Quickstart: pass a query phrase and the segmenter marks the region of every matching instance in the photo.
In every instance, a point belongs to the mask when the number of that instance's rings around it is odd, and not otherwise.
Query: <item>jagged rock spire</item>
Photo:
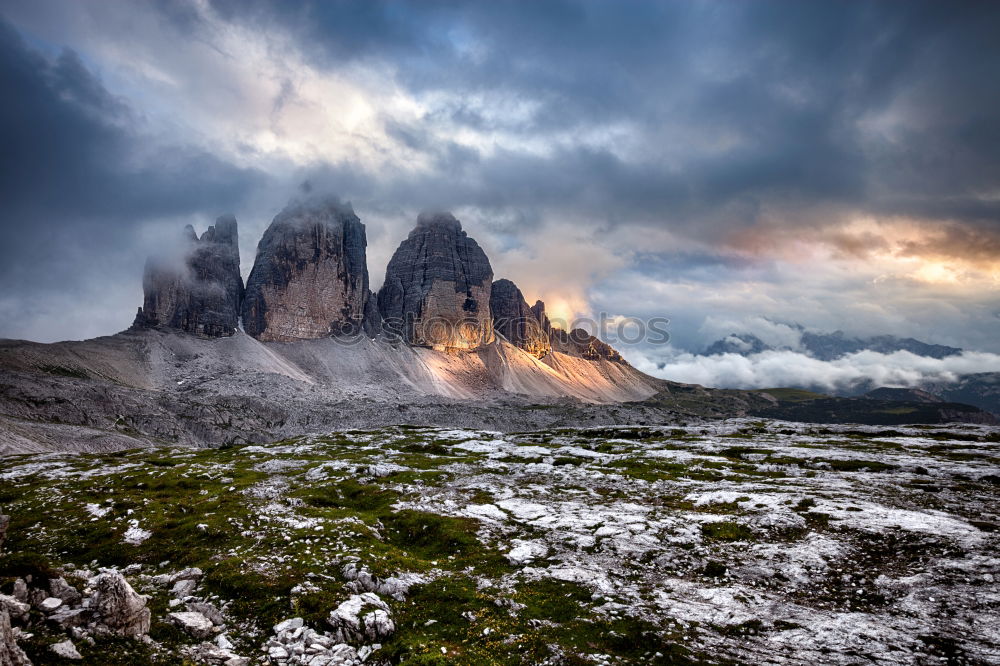
[[[161,327],[181,330],[205,337],[217,337],[233,335],[237,327],[244,286],[241,278],[237,222],[231,214],[219,217],[199,239],[191,225],[185,227],[181,241],[181,246],[161,255],[151,256],[147,261],[143,278],[144,301],[137,314],[133,328],[148,328]]]
[[[359,333],[364,328],[369,331],[377,323],[368,281],[365,228],[349,203],[344,203],[333,197],[313,198],[292,202],[274,218],[258,245],[254,266],[247,282],[246,295],[242,309],[244,328],[247,333],[263,341],[289,341]]]
[[[568,332],[552,326],[547,316],[544,301],[538,300],[529,308],[520,291],[511,281],[503,279],[494,282],[491,302],[496,330],[510,342],[539,358],[543,358],[552,351],[590,360],[606,360],[618,363],[627,364],[624,358],[611,346],[579,327]]]
[[[536,357],[540,359],[551,351],[547,317],[544,317],[544,305],[539,300],[535,307],[541,306],[542,317],[537,316],[533,309],[529,307],[520,290],[513,282],[507,279],[501,279],[493,282],[490,303],[495,330],[510,342]],[[543,317],[546,325],[544,329],[542,325]]]
[[[388,264],[385,282],[378,295],[378,308],[387,330],[394,331],[410,344],[456,349],[475,349],[494,340],[490,303],[493,272],[489,260],[478,244],[463,231],[460,223],[451,213],[421,213],[414,228],[398,248]]]

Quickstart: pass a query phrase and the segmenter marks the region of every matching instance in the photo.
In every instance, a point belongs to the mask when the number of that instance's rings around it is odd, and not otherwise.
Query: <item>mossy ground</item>
[[[330,610],[347,598],[342,565],[354,561],[381,577],[411,572],[425,576],[404,601],[390,601],[398,630],[374,657],[393,663],[591,663],[600,656],[616,663],[722,663],[745,660],[749,643],[781,651],[780,637],[803,631],[802,608],[818,614],[867,612],[892,627],[905,594],[894,581],[931,571],[942,562],[963,562],[997,544],[996,439],[992,431],[892,430],[805,427],[757,420],[717,426],[568,429],[512,435],[407,427],[296,438],[273,444],[208,450],[169,448],[74,456],[17,456],[0,460],[0,509],[13,517],[5,554],[0,560],[0,589],[7,590],[17,575],[49,576],[55,568],[143,565],[145,575],[198,566],[205,571],[202,590],[229,604],[230,636],[243,654],[256,655],[275,622],[298,615],[320,631]],[[86,663],[169,663],[188,639],[165,622],[168,595],[149,587],[158,650],[130,643],[81,646]],[[704,610],[705,594],[729,600],[731,621]],[[506,557],[515,543],[535,544],[540,552],[524,561]],[[57,636],[40,630],[27,649],[39,657]],[[130,526],[150,533],[137,544],[125,540]],[[964,636],[963,655],[987,639]],[[950,636],[928,633],[937,651]]]

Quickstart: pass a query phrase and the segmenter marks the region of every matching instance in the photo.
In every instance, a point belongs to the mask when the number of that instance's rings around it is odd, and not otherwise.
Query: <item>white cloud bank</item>
[[[1000,354],[969,352],[941,359],[920,356],[904,351],[886,354],[869,351],[854,353],[832,361],[822,361],[794,351],[770,351],[744,357],[736,354],[705,356],[687,353],[676,355],[661,363],[638,355],[631,360],[638,369],[664,379],[713,387],[749,389],[792,386],[811,387],[833,392],[847,390],[863,382],[870,381],[876,386],[911,387],[928,382],[954,383],[963,375],[986,372],[1000,372]]]

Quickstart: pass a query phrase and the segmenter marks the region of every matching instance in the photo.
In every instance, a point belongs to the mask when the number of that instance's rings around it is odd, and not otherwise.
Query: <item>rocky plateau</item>
[[[162,664],[675,664],[995,664],[1000,656],[1000,490],[1000,430],[987,426],[819,426],[758,419],[733,419],[653,427],[556,428],[512,434],[493,430],[393,427],[300,436],[272,443],[205,449],[174,446],[99,454],[22,455],[2,459],[0,501],[10,518],[0,566],[0,657],[7,663]]]

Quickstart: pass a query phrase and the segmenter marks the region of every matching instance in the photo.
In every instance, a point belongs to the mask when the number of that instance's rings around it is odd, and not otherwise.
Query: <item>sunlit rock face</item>
[[[569,355],[583,358],[589,360],[605,360],[624,364],[628,364],[620,353],[608,344],[604,342],[580,328],[567,332],[557,328],[552,328],[550,338],[553,349]]]
[[[385,282],[378,295],[378,308],[387,330],[395,331],[409,344],[451,349],[474,349],[494,341],[490,302],[493,272],[487,257],[478,244],[463,231],[460,222],[449,213],[422,213],[418,218],[417,225],[400,245],[388,264]]]
[[[546,335],[550,344],[551,350],[572,356],[593,360],[605,360],[628,365],[620,353],[608,344],[580,328],[567,332],[558,328],[552,327],[545,311],[545,304],[539,299],[530,309],[540,328]]]
[[[143,278],[144,302],[135,319],[133,328],[173,328],[205,337],[217,337],[233,335],[237,327],[244,287],[240,272],[237,220],[230,215],[221,217],[199,239],[191,226],[187,226],[179,248],[147,260]]]
[[[520,289],[510,280],[502,279],[493,282],[490,303],[490,307],[496,332],[512,343],[537,358],[542,358],[552,350],[548,332],[542,328],[540,320],[526,302]]]
[[[290,341],[356,333],[364,327],[369,299],[365,228],[349,204],[333,197],[293,202],[275,217],[259,243],[254,266],[248,280],[242,311],[244,330],[261,341]]]

